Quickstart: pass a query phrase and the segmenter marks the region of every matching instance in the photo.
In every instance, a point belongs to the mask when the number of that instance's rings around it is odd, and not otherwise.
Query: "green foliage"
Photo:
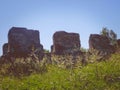
[[[76,63],[76,65],[74,65],[71,63],[73,59],[73,57],[72,56],[68,57],[67,55],[66,59],[65,57],[61,57],[55,56],[52,60],[55,62],[51,64],[45,64],[47,63],[47,59],[45,59],[41,62],[40,62],[42,66],[46,67],[47,68],[41,70],[45,72],[43,73],[40,72],[36,73],[32,73],[28,76],[20,76],[20,78],[13,76],[14,75],[8,76],[4,76],[0,74],[0,90],[120,90],[120,55],[118,54],[113,54],[109,60],[107,60],[99,62],[89,63],[85,66],[83,66],[79,63]],[[59,67],[59,63],[61,65],[62,64],[64,59],[65,59],[64,67],[66,66],[70,66],[68,68],[64,68],[60,66]],[[20,64],[20,66],[17,64],[16,68],[21,66],[23,62],[17,59],[16,63],[19,62]],[[8,68],[7,64],[0,68]],[[71,59],[69,58],[72,58],[71,61],[67,61]],[[57,59],[59,59],[59,62],[57,62]],[[32,69],[30,68],[28,67],[28,69]],[[18,69],[19,71],[21,70],[19,69]],[[79,57],[78,59],[80,59]],[[95,59],[94,57],[93,59]],[[3,69],[2,71],[4,71]],[[69,65],[68,64],[69,62]]]
[[[32,59],[33,58],[27,57],[29,58],[15,58],[17,59],[13,58],[11,63],[8,59],[6,62],[2,62],[6,59],[0,60],[0,74],[2,75],[6,75],[4,76],[8,75],[6,76],[11,75],[18,77],[26,75],[30,75],[32,73],[42,73],[47,71],[46,66],[44,64],[40,63],[40,61]]]
[[[88,50],[82,47],[79,49],[83,52],[87,52]]]
[[[100,33],[100,34],[109,38],[111,45],[116,45],[117,43],[117,34],[112,30],[110,30],[105,27],[104,27]]]
[[[109,31],[105,26],[100,33],[100,34],[109,38]]]
[[[49,53],[49,50],[45,49],[44,48],[44,53]]]

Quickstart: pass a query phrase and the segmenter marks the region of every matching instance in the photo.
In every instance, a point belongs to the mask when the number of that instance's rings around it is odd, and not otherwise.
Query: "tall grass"
[[[120,90],[120,56],[119,54],[115,54],[111,56],[109,60],[107,60],[99,62],[89,63],[86,65],[85,66],[80,63],[77,62],[74,66],[72,63],[73,63],[73,57],[69,56],[71,57],[52,57],[55,59],[50,60],[53,62],[49,64],[46,64],[47,60],[46,58],[36,66],[38,70],[38,72],[40,68],[40,72],[36,73],[35,71],[36,69],[34,65],[32,66],[35,68],[31,68],[34,72],[31,72],[28,76],[24,75],[20,76],[20,78],[13,76],[15,75],[9,76],[5,76],[1,74],[0,75],[0,90]],[[8,68],[8,66],[3,66],[0,68],[4,70],[0,72],[2,72],[5,70],[2,68]],[[29,62],[28,69],[32,67],[30,63]],[[20,69],[21,63],[20,66],[17,64],[16,68],[20,67]],[[79,59],[78,57],[79,61],[81,61],[80,57]],[[59,58],[59,60],[57,59]],[[93,57],[92,59],[94,59]],[[29,66],[30,64],[30,67]],[[19,69],[18,70],[20,71]]]

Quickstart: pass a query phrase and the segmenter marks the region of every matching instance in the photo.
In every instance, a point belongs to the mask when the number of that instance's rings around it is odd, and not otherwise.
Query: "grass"
[[[13,74],[5,75],[9,73],[6,73],[9,67],[9,64],[5,64],[1,66],[0,82],[0,90],[120,90],[120,56],[119,54],[115,54],[111,56],[109,60],[99,62],[89,63],[88,64],[84,66],[80,63],[78,63],[75,65],[71,64],[69,60],[68,60],[65,62],[60,61],[59,64],[55,64],[55,59],[58,59],[54,57],[54,63],[52,64],[45,64],[46,61],[46,59],[44,60],[45,62],[39,63],[38,62],[38,66],[33,65],[34,66],[30,66],[32,65],[31,63],[27,64],[20,64],[23,65],[23,68],[21,67],[18,68],[16,65],[17,70],[21,70],[21,72],[23,71],[25,67],[29,68],[33,71],[27,75],[23,73],[21,74],[17,77]],[[70,64],[68,65],[72,67],[66,67],[67,64],[70,63]],[[21,63],[20,62],[19,60],[16,62],[18,66],[19,66],[17,62]],[[72,62],[71,58],[70,57],[71,62]],[[62,59],[64,60],[63,56]],[[1,73],[5,72],[4,73],[4,74]],[[37,67],[37,71],[36,69]],[[59,58],[60,60],[60,57]]]

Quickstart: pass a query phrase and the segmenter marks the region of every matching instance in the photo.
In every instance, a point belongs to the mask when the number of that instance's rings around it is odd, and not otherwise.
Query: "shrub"
[[[42,73],[47,71],[47,69],[45,65],[40,63],[40,61],[38,60],[33,60],[33,59],[29,57],[27,58],[12,58],[15,59],[11,62],[10,63],[8,59],[7,61],[3,63],[4,58],[3,60],[0,60],[1,64],[0,65],[0,74],[3,75],[12,75],[16,76],[29,75],[32,73]]]

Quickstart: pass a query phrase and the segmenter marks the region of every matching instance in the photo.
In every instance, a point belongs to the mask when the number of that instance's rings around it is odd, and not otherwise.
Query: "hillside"
[[[31,60],[30,58],[26,58],[27,60],[21,58],[16,59],[13,63],[9,62],[4,62],[4,65],[2,61],[0,65],[0,90],[120,90],[120,55],[118,54],[113,54],[109,59],[99,62],[92,59],[96,59],[95,57],[90,58],[93,60],[93,62],[89,62],[90,60],[84,65],[80,62],[76,62],[78,63],[74,64],[70,62],[72,57],[68,57],[68,56],[65,57],[66,59],[65,61],[61,61],[59,60],[63,60],[64,57],[55,57],[54,58],[51,64],[48,59],[49,58],[44,58],[43,61],[39,62]],[[58,62],[54,61],[56,60],[60,61]],[[77,60],[80,61],[80,58]]]
[[[79,33],[71,33],[63,31],[58,31],[53,34],[53,44],[51,47],[51,52],[48,51],[44,49],[42,44],[40,43],[39,32],[40,31],[35,30],[31,30],[24,28],[17,27],[13,27],[9,30],[8,35],[8,42],[3,45],[3,54],[0,58],[0,90],[120,90],[120,39],[117,39],[117,36],[111,29],[109,33],[108,31],[110,30],[104,29],[103,30],[103,34],[91,34],[89,38],[89,50],[82,48],[81,49],[81,45]]]

